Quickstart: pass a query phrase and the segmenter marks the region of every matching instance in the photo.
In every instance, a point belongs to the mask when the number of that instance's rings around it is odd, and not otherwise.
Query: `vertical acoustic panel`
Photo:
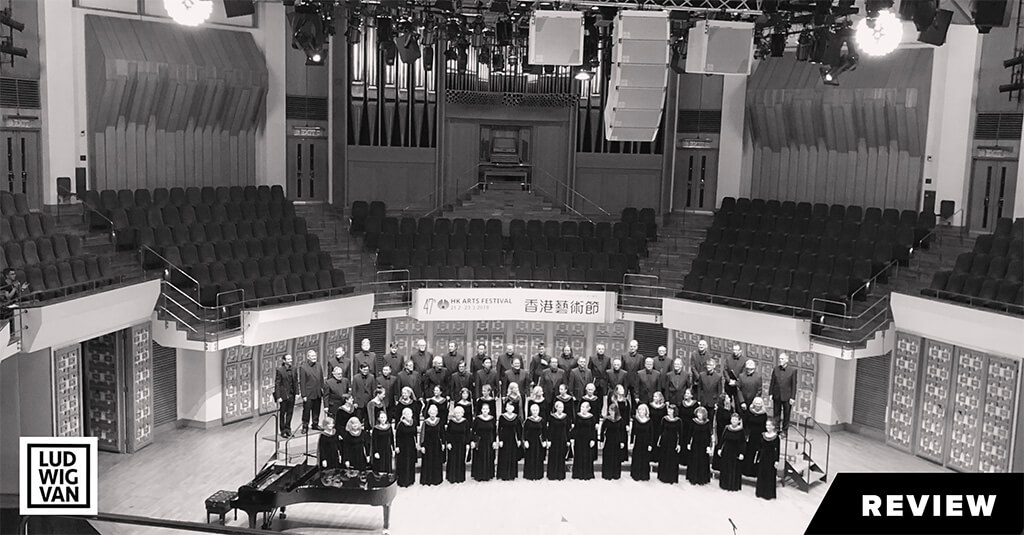
[[[641,347],[656,348],[663,345],[668,347],[668,330],[660,324],[641,322],[634,322],[633,326],[634,330],[633,337]],[[624,348],[613,350],[609,347],[608,352],[613,355],[620,355],[628,352],[628,340]],[[684,360],[684,370],[686,364]],[[670,355],[673,359],[676,357]]]
[[[85,400],[86,410],[86,435],[97,437],[99,448],[105,451],[122,452],[124,444],[123,439],[120,400],[119,394],[122,388],[123,380],[121,373],[122,366],[118,357],[117,333],[109,333],[84,342],[86,390]]]
[[[952,345],[931,340],[924,340],[924,356],[922,380],[920,391],[920,419],[917,427],[919,432],[917,441],[916,454],[937,463],[943,463],[945,456],[947,429],[946,421],[950,410],[950,404],[955,402],[951,396],[951,379],[954,356],[954,349]]]
[[[176,422],[177,418],[177,350],[172,347],[164,347],[153,341],[153,404],[154,426],[158,427],[165,424]]]
[[[542,342],[546,344],[547,336],[547,322],[540,322],[519,321],[512,323],[512,343],[515,345],[517,353],[529,357],[523,363],[524,369],[528,369],[531,360],[537,353],[538,345]],[[546,351],[549,356],[556,354],[551,348],[546,348]],[[476,353],[474,349],[470,354]]]
[[[260,345],[259,350],[259,414],[266,414],[277,410],[278,406],[273,395],[275,385],[276,369],[280,365],[282,357],[291,351],[291,339]]]
[[[857,359],[856,363],[853,417],[853,423],[861,426],[884,431],[887,402],[889,398],[888,391],[890,382],[891,354],[887,354]]]
[[[1011,447],[1014,441],[1015,404],[1017,400],[1020,371],[1020,361],[989,354],[980,436],[979,459],[977,470],[981,472],[1009,472],[1012,453]],[[1017,436],[1017,448],[1020,448],[1021,437]]]
[[[235,346],[224,351],[223,362],[223,409],[222,422],[226,424],[232,422],[247,419],[255,416],[254,400],[255,372],[255,348],[243,346]]]
[[[956,347],[955,368],[956,372],[953,376],[953,394],[952,417],[950,421],[949,448],[945,464],[951,468],[964,472],[972,472],[977,470],[984,392],[987,359],[985,354]]]
[[[128,403],[132,431],[129,442],[129,452],[137,451],[153,442],[153,402],[152,349],[151,326],[149,322],[129,328],[127,332],[130,337],[130,345],[125,344],[130,350],[129,360],[130,364],[130,385]]]
[[[921,338],[901,332],[897,332],[893,357],[890,390],[891,398],[887,421],[886,440],[889,445],[908,452],[912,451],[915,432],[915,416],[917,405],[917,389],[920,366],[921,348]]]
[[[441,321],[437,322],[433,322],[433,344],[432,351],[436,356],[448,353],[448,342],[456,342],[457,350],[462,354],[474,354],[475,351],[467,347],[469,322],[461,321]]]
[[[475,339],[474,346],[478,345],[482,343],[488,347],[488,351],[493,355],[503,352],[508,338],[507,325],[506,321],[477,321],[474,325]]]
[[[616,356],[624,354],[628,352],[628,337],[629,323],[624,321],[618,321],[611,324],[596,324],[595,331],[594,347],[598,344],[604,344],[606,347],[606,355]],[[594,348],[588,348],[587,355],[594,355]],[[652,344],[652,347],[658,347]]]
[[[82,388],[81,368],[82,352],[80,343],[75,345],[53,350],[54,390],[54,435],[60,437],[75,437],[82,436],[82,412],[81,401],[83,393]]]
[[[559,354],[566,345],[571,347],[574,355],[578,356],[587,354],[587,324],[581,323],[556,322],[554,325],[554,344]]]

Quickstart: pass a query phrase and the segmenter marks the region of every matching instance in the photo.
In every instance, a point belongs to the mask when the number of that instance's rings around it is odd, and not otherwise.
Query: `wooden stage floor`
[[[627,464],[625,478],[618,481],[595,481],[491,481],[400,489],[392,507],[390,534],[399,535],[442,533],[446,535],[476,534],[501,535],[544,534],[557,535],[667,533],[733,534],[729,518],[737,525],[736,535],[801,534],[805,529],[829,485],[823,482],[806,494],[790,484],[778,490],[778,500],[768,501],[755,498],[753,480],[746,480],[740,493],[719,490],[716,480],[704,487],[693,487],[682,478],[677,485],[629,480]],[[100,482],[99,511],[198,522],[205,522],[204,499],[219,489],[236,489],[254,476],[254,433],[265,417],[208,430],[178,429],[158,435],[154,444],[132,455],[101,453],[99,460]],[[289,505],[287,520],[276,519],[272,529],[289,533],[330,534],[380,532],[382,528],[381,508],[327,504]],[[832,433],[831,473],[877,471],[946,471],[940,466],[903,453],[870,438],[847,432]],[[164,535],[171,531],[130,526],[95,525],[104,534]],[[273,453],[273,441],[257,440],[261,465]],[[240,512],[236,521],[228,514],[228,525],[247,526],[246,513]],[[315,453],[315,434],[309,444]]]

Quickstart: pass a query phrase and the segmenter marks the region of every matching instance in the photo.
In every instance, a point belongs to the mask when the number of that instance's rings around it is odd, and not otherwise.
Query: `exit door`
[[[305,201],[326,201],[328,197],[328,144],[326,139],[314,138],[298,138],[290,137],[288,143],[288,194],[291,199]]]
[[[1000,218],[1013,218],[1015,193],[1017,185],[1017,161],[1005,160],[975,160],[970,191],[969,229],[973,231],[988,233],[993,232],[996,221]]]
[[[688,209],[705,210],[714,210],[716,202],[717,165],[718,154],[716,150],[685,149],[677,151],[674,178],[673,211]]]
[[[29,201],[30,206],[37,206],[41,203],[40,164],[39,144],[40,136],[39,131],[21,130],[5,130],[0,133],[0,151],[2,151],[2,177],[0,177],[0,190],[15,193],[25,194]]]

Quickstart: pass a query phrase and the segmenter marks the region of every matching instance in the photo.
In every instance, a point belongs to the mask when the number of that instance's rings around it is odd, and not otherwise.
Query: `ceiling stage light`
[[[884,56],[894,51],[902,40],[903,28],[901,21],[890,10],[881,10],[876,18],[864,18],[857,23],[855,37],[858,48],[869,56]]]
[[[164,7],[170,17],[177,23],[187,26],[197,26],[208,20],[212,13],[213,9],[213,0],[164,0]]]

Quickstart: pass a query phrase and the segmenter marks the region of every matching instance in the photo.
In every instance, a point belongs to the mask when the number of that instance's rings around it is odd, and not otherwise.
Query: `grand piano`
[[[250,528],[255,528],[257,513],[264,513],[262,529],[269,529],[275,513],[279,510],[281,519],[286,518],[285,507],[297,503],[329,503],[370,505],[383,507],[384,530],[389,529],[390,506],[397,492],[397,484],[394,474],[340,469],[321,469],[314,465],[269,464],[251,481],[239,488],[237,497],[232,505],[248,514]]]

